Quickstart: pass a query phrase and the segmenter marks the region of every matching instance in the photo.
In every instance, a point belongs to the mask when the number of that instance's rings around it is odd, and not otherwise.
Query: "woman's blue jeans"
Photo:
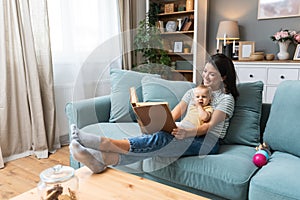
[[[125,165],[133,163],[148,158],[157,156],[162,157],[177,157],[203,155],[214,154],[218,152],[219,146],[219,139],[211,134],[207,134],[204,136],[199,136],[183,139],[177,139],[169,133],[161,131],[151,135],[144,135],[128,139],[130,144],[130,151],[126,154],[120,154],[119,161],[118,165]]]

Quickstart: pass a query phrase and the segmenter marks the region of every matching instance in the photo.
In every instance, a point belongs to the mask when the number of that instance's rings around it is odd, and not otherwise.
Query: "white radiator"
[[[70,84],[66,85],[55,85],[54,88],[55,95],[56,111],[56,120],[57,130],[59,131],[60,135],[61,145],[68,144],[68,123],[67,118],[65,114],[65,107],[67,103],[72,101],[72,97],[73,91],[74,86]]]

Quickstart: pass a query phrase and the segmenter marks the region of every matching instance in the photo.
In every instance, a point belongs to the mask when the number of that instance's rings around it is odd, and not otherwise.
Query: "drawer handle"
[[[249,77],[252,78],[255,76],[252,74],[250,74]]]
[[[281,74],[280,79],[285,79],[285,77],[286,76],[282,75]]]

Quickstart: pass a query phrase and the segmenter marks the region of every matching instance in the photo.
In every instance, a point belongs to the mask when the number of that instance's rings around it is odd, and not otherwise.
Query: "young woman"
[[[200,126],[192,128],[185,128],[179,126],[173,130],[171,134],[162,131],[149,135],[145,135],[121,140],[117,140],[88,134],[83,134],[76,128],[76,124],[71,126],[71,130],[73,134],[73,138],[70,144],[70,151],[74,158],[88,167],[95,173],[99,173],[105,170],[107,165],[127,165],[147,158],[156,156],[165,157],[178,157],[185,156],[204,155],[217,153],[219,146],[219,139],[224,138],[229,124],[229,120],[233,114],[235,101],[239,94],[236,87],[236,74],[232,60],[222,54],[214,54],[210,59],[205,66],[202,73],[203,84],[212,89],[212,100],[211,104],[214,110],[209,121],[204,123]],[[178,119],[188,108],[193,98],[193,92],[191,88],[183,97],[176,107],[172,111],[173,118]]]

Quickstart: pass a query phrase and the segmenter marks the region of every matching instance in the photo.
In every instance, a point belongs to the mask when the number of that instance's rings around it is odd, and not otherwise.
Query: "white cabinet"
[[[238,78],[238,82],[248,82],[261,81],[264,83],[263,100],[264,103],[272,103],[274,95],[276,91],[277,87],[282,81],[289,80],[300,80],[300,62],[294,61],[289,61],[285,62],[279,61],[271,61],[251,62],[243,61],[245,62],[236,61],[234,63],[237,73]]]
[[[270,103],[274,100],[273,99],[274,95],[277,88],[276,86],[268,86],[266,92],[265,90],[266,95],[265,96],[265,101],[263,102]]]
[[[266,69],[264,68],[260,68],[250,67],[248,68],[242,68],[238,70],[238,79],[243,82],[253,82],[261,80],[262,81],[265,83],[266,77]]]
[[[294,69],[284,68],[286,69],[280,68],[269,68],[268,71],[267,83],[269,84],[273,84],[277,85],[281,83],[282,81],[287,80],[298,80],[298,77],[299,69]]]

